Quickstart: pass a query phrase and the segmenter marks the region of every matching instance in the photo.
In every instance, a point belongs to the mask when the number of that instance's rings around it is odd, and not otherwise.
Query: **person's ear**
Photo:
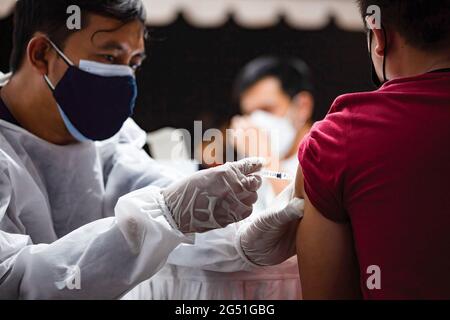
[[[373,34],[373,41],[375,42],[374,46],[375,46],[373,51],[377,56],[382,57],[385,55],[386,43],[385,34],[383,30],[384,29],[374,29],[372,30]]]
[[[27,56],[30,63],[33,68],[42,75],[48,74],[49,64],[49,60],[51,52],[51,46],[46,38],[42,36],[34,36],[30,41],[27,48]]]
[[[314,108],[314,98],[310,92],[306,91],[302,91],[295,97],[293,101],[294,111],[294,122],[295,126],[299,129],[307,122],[311,119],[313,114]]]

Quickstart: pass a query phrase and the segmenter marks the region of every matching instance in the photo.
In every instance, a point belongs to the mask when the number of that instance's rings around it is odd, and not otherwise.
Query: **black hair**
[[[62,49],[66,40],[71,34],[78,30],[70,30],[66,27],[66,23],[69,16],[67,12],[68,7],[74,5],[78,6],[83,13],[92,13],[108,17],[117,19],[126,23],[135,20],[139,20],[144,23],[146,19],[146,12],[143,3],[139,0],[17,0],[14,16],[13,48],[10,60],[10,67],[12,72],[17,71],[20,67],[26,53],[28,43],[36,32],[42,32],[49,36],[54,43]],[[86,22],[85,15],[82,14],[82,20],[83,26]]]
[[[367,16],[369,6],[374,5],[378,6],[381,11],[381,21],[384,26],[395,29],[411,45],[417,48],[425,50],[437,50],[450,48],[450,0],[361,0],[357,0],[362,16]]]
[[[283,58],[270,56],[268,57],[260,57],[248,63],[238,75],[235,81],[233,91],[233,99],[234,103],[238,104],[241,97],[245,92],[258,82],[268,77],[274,77],[280,80],[283,91],[292,99],[302,91],[313,91],[313,87],[309,69],[305,62],[297,58]]]

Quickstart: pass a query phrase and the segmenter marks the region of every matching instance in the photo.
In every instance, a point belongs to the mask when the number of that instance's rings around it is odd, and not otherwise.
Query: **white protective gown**
[[[296,256],[277,266],[261,268],[253,265],[242,256],[236,249],[236,233],[242,222],[227,226],[223,229],[196,235],[194,244],[182,243],[170,254],[167,265],[153,277],[125,296],[123,299],[144,299],[167,300],[173,299],[188,300],[294,300],[301,299],[301,290],[297,260]],[[258,192],[259,198],[254,208],[254,214],[269,207],[275,198],[270,181],[264,180],[261,188]],[[283,169],[295,175],[299,163],[296,156],[281,163]],[[276,199],[288,203],[289,199]]]
[[[141,220],[146,231],[140,247],[130,245],[133,233],[122,225],[114,209],[120,197],[136,190],[149,186],[163,187],[180,177],[173,170],[160,166],[143,151],[146,135],[132,120],[128,120],[116,136],[104,142],[92,142],[66,146],[53,145],[10,123],[0,120],[0,299],[116,299],[125,295],[125,299],[299,299],[300,286],[295,258],[277,267],[259,268],[251,265],[236,249],[236,231],[240,224],[233,224],[224,229],[196,235],[194,246],[177,230],[172,228],[157,203],[159,193],[152,189],[134,192],[137,210],[144,207],[147,219]],[[79,272],[81,289],[68,287],[67,283],[71,283]],[[260,193],[266,201],[271,198],[263,189]],[[174,250],[167,265],[163,268],[169,255]],[[0,75],[0,86],[6,82]],[[161,270],[151,281],[146,280]],[[139,282],[143,283],[130,292]]]
[[[131,245],[135,230],[127,228],[115,214],[114,208],[120,196],[149,185],[162,187],[172,182],[174,177],[165,169],[157,165],[142,149],[147,135],[131,120],[127,120],[119,134],[109,140],[99,143],[89,142],[66,146],[53,145],[10,123],[0,120],[0,299],[109,299],[120,298],[136,285],[155,274],[165,263],[170,252],[186,239],[180,232],[172,228],[157,203],[157,192],[146,192],[135,197],[146,206],[139,214],[143,217],[141,229],[145,231],[139,246]]]

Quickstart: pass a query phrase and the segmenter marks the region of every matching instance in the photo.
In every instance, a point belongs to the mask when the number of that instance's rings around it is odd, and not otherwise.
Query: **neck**
[[[74,142],[64,125],[58,112],[50,90],[44,86],[46,85],[43,79],[39,79],[27,76],[24,72],[19,71],[13,75],[9,82],[0,91],[2,99],[9,110],[21,127],[40,138],[57,145],[66,145]]]
[[[437,70],[450,68],[450,50],[446,50],[439,52],[431,53],[409,47],[405,47],[405,50],[402,51],[401,57],[394,57],[396,62],[387,67],[390,68],[390,75],[389,79],[404,77],[409,77],[427,73]]]

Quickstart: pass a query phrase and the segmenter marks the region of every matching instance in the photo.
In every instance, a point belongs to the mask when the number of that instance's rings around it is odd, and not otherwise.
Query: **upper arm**
[[[332,299],[355,298],[360,297],[359,268],[355,253],[349,214],[347,210],[346,194],[347,182],[346,178],[351,170],[350,159],[348,155],[351,149],[351,145],[348,134],[351,127],[351,115],[342,103],[341,99],[337,99],[326,118],[322,121],[315,124],[310,133],[302,142],[299,152],[299,159],[300,163],[296,183],[296,195],[305,199],[304,215],[298,227],[296,243],[303,294],[305,299]]]
[[[297,252],[299,263],[299,268],[303,294],[303,299],[356,299],[361,297],[359,282],[359,269],[354,249],[350,223],[336,223],[324,217],[312,204],[304,190],[304,184],[303,175],[300,167],[298,168],[295,195],[305,199],[304,216],[299,225],[297,235]]]

